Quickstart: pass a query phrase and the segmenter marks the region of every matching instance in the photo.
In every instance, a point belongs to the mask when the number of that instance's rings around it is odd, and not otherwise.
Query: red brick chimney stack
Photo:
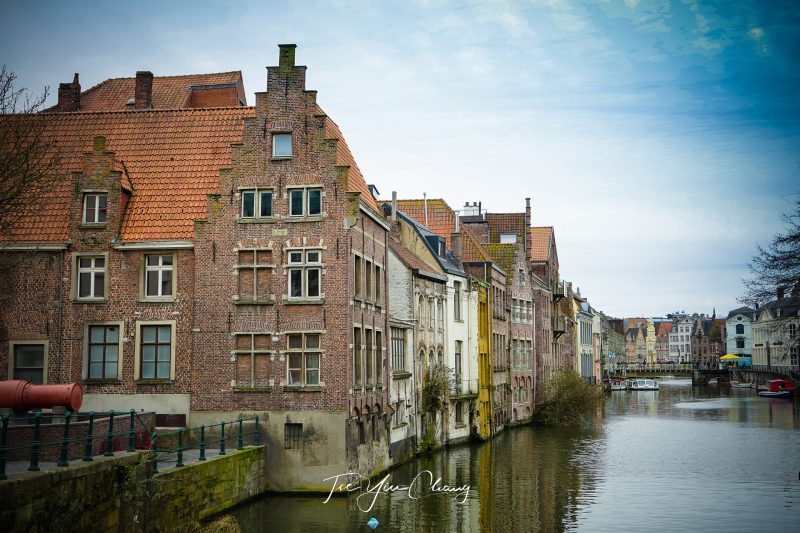
[[[81,90],[79,82],[79,74],[75,72],[74,78],[72,83],[63,83],[59,84],[57,110],[64,112],[72,112],[80,110],[80,98]]]
[[[136,74],[134,108],[137,109],[152,109],[152,90],[153,76],[152,72],[146,71],[137,71]]]

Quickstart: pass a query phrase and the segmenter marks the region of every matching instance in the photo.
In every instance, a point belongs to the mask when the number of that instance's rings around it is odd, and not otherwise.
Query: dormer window
[[[289,133],[276,133],[272,135],[273,144],[272,142],[272,158],[292,158],[292,135]]]
[[[82,223],[86,224],[105,224],[107,220],[107,193],[85,193],[84,195]]]
[[[517,242],[517,235],[514,233],[501,233],[500,236],[500,243],[503,244],[516,244]]]

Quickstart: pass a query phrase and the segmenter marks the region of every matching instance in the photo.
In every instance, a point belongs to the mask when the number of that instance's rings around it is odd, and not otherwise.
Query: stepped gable
[[[154,240],[191,240],[194,235],[194,220],[206,218],[207,195],[219,193],[219,173],[221,168],[231,166],[232,144],[242,140],[243,118],[255,116],[254,108],[220,108],[210,109],[56,113],[44,115],[49,123],[43,135],[57,142],[64,178],[56,188],[36,200],[37,210],[17,222],[7,237],[8,241],[31,243],[63,243],[67,240],[73,187],[72,173],[81,172],[83,154],[92,152],[94,137],[106,137],[106,150],[112,153],[120,168],[126,169],[123,181],[134,191],[126,212],[121,233],[122,241],[132,242]]]
[[[377,202],[370,191],[368,186],[350,150],[342,133],[337,124],[318,107],[317,108],[318,114],[325,115],[325,131],[326,137],[340,140],[337,144],[337,164],[349,166],[348,181],[348,187],[350,192],[359,192],[361,200],[375,212],[379,212]]]

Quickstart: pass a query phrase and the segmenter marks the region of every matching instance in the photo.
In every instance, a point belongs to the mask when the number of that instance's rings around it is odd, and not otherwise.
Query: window
[[[265,249],[246,249],[238,251],[238,297],[240,302],[269,303],[271,299],[272,251]]]
[[[285,423],[285,449],[302,449],[302,444],[303,424],[297,423]]]
[[[314,386],[319,385],[320,359],[320,335],[305,333],[288,334],[288,379],[287,384],[290,386]]]
[[[87,193],[84,195],[83,214],[83,218],[82,222],[85,224],[105,224],[107,220],[107,193]]]
[[[376,304],[379,305],[381,304],[381,284],[382,280],[381,273],[381,267],[376,264],[375,267],[375,286],[374,299]]]
[[[319,299],[321,296],[321,250],[290,250],[288,253],[289,300],[307,299]]]
[[[105,324],[101,325],[88,325],[88,367],[87,378],[101,380],[115,380],[119,378],[120,358],[120,328],[118,324],[110,325]]]
[[[736,334],[739,335],[743,335],[744,333],[744,325],[742,324],[737,324],[736,327]]]
[[[743,339],[736,339],[736,347],[737,349],[741,349],[745,348],[745,340]]]
[[[433,300],[429,300],[429,310],[428,308],[429,314],[429,326],[432,331],[435,327],[436,314],[435,311],[434,302]]]
[[[444,304],[442,300],[437,301],[437,311],[438,329],[443,329],[444,321]]]
[[[461,425],[459,424],[463,424],[463,407],[462,402],[456,402],[455,417],[455,423]]]
[[[275,158],[288,158],[292,157],[292,135],[289,133],[276,133],[272,135],[273,144],[272,151],[272,156]]]
[[[353,364],[354,374],[354,383],[357,388],[361,387],[363,382],[362,373],[362,350],[361,329],[357,327],[354,330],[354,338],[353,342],[354,352],[354,360]]]
[[[797,324],[792,323],[788,325],[788,330],[789,338],[792,339],[796,337],[797,335]]]
[[[362,259],[359,255],[354,255],[354,280],[355,298],[362,298]]]
[[[456,381],[459,386],[462,378],[462,364],[461,360],[462,348],[462,341],[455,341],[455,372],[454,370],[455,378]]]
[[[373,380],[372,335],[372,329],[364,329],[364,354],[366,361],[366,383],[368,387],[373,384]]]
[[[383,368],[384,364],[383,359],[383,332],[379,331],[374,331],[375,339],[375,344],[374,348],[375,352],[375,364],[376,386],[382,386],[383,374]]]
[[[139,361],[137,377],[143,379],[160,379],[165,380],[174,379],[174,336],[173,332],[174,324],[162,323],[158,324],[139,324],[139,334],[137,338]]]
[[[77,258],[77,291],[78,299],[103,299],[105,295],[105,271],[106,261],[105,257],[90,257],[82,256]]]
[[[269,387],[269,368],[270,356],[269,352],[270,334],[262,333],[248,333],[244,334],[237,334],[235,338],[236,382],[237,387]]]
[[[34,343],[26,342],[15,342],[11,341],[9,346],[12,357],[9,363],[9,375],[10,379],[21,380],[25,380],[35,384],[42,384],[46,383],[47,358],[46,359],[47,346],[47,342],[38,342]]]
[[[372,268],[372,262],[367,260],[365,263],[365,273],[366,299],[371,302],[373,296],[372,276],[373,272]]]
[[[311,216],[319,216],[322,212],[321,206],[322,188],[304,188],[302,189],[289,189],[289,202],[290,204],[289,215],[294,217]]]
[[[517,240],[517,235],[514,233],[501,233],[500,236],[500,243],[503,244],[516,244]]]
[[[241,191],[241,219],[252,219],[273,218],[273,192],[270,190],[250,189]]]
[[[145,298],[173,298],[173,266],[174,257],[172,254],[158,255],[148,255],[143,256],[145,257]]]
[[[405,330],[401,328],[392,327],[390,331],[391,335],[392,363],[392,369],[395,371],[405,371]]]
[[[461,313],[461,296],[462,286],[461,282],[456,281],[454,284],[454,318],[457,322],[462,320]]]

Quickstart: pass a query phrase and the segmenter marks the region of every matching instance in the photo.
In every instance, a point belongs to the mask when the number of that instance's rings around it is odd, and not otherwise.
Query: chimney
[[[794,297],[800,296],[800,281],[799,281],[797,282],[796,282],[791,292],[791,296]]]
[[[462,240],[463,238],[460,232],[450,234],[450,244],[451,250],[460,263],[463,259],[463,251]]]
[[[281,73],[290,72],[295,65],[295,56],[296,44],[279,44],[279,68]]]
[[[392,194],[391,213],[391,218],[392,222],[396,222],[397,220],[397,192],[393,190]]]
[[[146,71],[137,71],[136,74],[134,106],[135,109],[152,109],[152,90],[153,76],[152,72]]]
[[[72,83],[63,83],[59,84],[57,110],[64,112],[72,112],[80,110],[80,96],[81,90],[79,82],[79,74],[75,72],[74,78]]]

